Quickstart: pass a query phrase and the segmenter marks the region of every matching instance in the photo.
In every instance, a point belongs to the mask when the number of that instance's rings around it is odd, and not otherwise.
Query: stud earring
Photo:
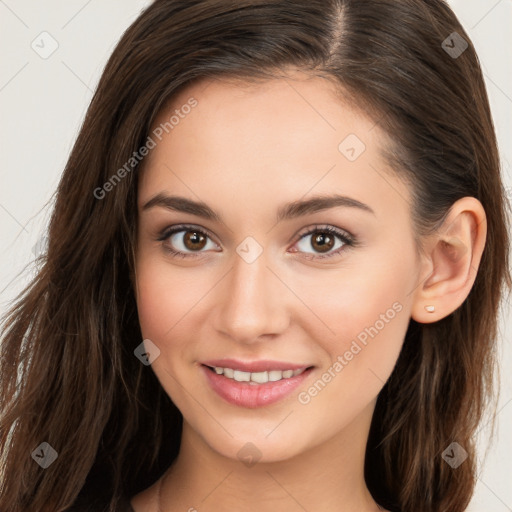
[[[426,307],[425,305],[425,310],[430,313],[436,312],[435,311],[435,306],[431,305],[427,305]]]

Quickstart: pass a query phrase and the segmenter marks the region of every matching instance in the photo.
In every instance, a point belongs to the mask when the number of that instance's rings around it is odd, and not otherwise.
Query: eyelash
[[[300,234],[296,244],[305,237],[317,233],[327,233],[337,238],[342,241],[344,245],[334,251],[325,254],[317,253],[315,256],[311,253],[307,253],[306,259],[324,259],[332,257],[340,253],[347,247],[355,247],[357,243],[354,237],[347,232],[327,225],[315,225],[314,227],[305,232]],[[209,233],[205,230],[192,225],[175,225],[177,226],[168,227],[161,231],[156,241],[164,242],[174,234],[180,232],[195,231],[212,239]],[[200,257],[201,251],[186,253],[176,250],[165,244],[162,244],[165,251],[174,257],[187,258],[193,258]],[[301,252],[297,250],[293,252]]]

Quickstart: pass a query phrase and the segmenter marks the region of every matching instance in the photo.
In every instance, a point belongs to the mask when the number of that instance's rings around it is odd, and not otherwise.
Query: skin
[[[283,511],[313,510],[355,512],[379,510],[363,479],[365,447],[377,396],[394,369],[411,316],[418,322],[433,322],[451,313],[462,303],[471,289],[485,242],[486,225],[484,209],[475,198],[464,198],[454,204],[443,226],[435,234],[421,240],[422,252],[416,247],[411,216],[411,193],[405,183],[385,166],[380,150],[388,141],[375,122],[341,101],[330,82],[292,70],[287,79],[277,79],[250,86],[221,80],[197,82],[174,98],[171,106],[160,112],[156,127],[192,96],[199,102],[151,151],[139,181],[138,200],[139,216],[136,267],[137,302],[142,335],[158,346],[160,353],[151,366],[163,387],[185,417],[180,454],[161,480],[131,499],[136,512],[192,510]],[[270,359],[315,366],[312,373],[299,389],[275,404],[251,410],[227,403],[208,387],[199,362],[224,357],[247,360]],[[351,346],[352,341],[397,303],[400,309],[324,388],[305,405],[298,400],[299,392],[306,392]],[[276,223],[276,212],[284,203],[336,192],[370,206],[374,213],[352,207],[333,207]],[[143,205],[160,192],[207,203],[222,218],[222,222],[157,206],[143,211]],[[352,248],[338,240],[331,253],[342,247],[341,253],[326,259],[311,242],[316,234],[302,236],[316,225],[336,227],[353,235],[357,242]],[[156,240],[164,228],[186,222],[213,235],[201,251],[184,243],[184,231],[164,241]],[[351,162],[337,148],[348,134],[356,134],[367,149]],[[256,260],[248,264],[235,250],[247,236],[253,237],[264,250]],[[249,468],[236,455],[248,441],[258,448],[260,460]],[[193,255],[188,258],[173,257],[164,250],[166,245]],[[435,313],[426,312],[425,305],[435,305]]]

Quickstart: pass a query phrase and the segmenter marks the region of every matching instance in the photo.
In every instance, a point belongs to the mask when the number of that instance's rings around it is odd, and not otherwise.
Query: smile
[[[247,364],[244,369],[240,369],[240,365],[222,366],[202,364],[201,368],[211,389],[218,395],[230,404],[242,407],[251,408],[261,407],[272,404],[291,394],[309,375],[314,367],[306,366],[283,369],[273,369],[258,371],[247,371]],[[261,364],[252,366],[263,366]]]
[[[219,375],[223,375],[227,378],[232,379],[238,382],[248,382],[254,385],[263,384],[269,382],[276,382],[285,379],[289,379],[302,373],[308,368],[304,368],[295,370],[276,370],[260,372],[247,372],[230,368],[216,367],[211,368]]]

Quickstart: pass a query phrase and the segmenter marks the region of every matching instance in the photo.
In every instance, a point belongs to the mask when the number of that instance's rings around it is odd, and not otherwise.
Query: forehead
[[[396,200],[397,193],[407,196],[408,192],[403,183],[389,184],[393,177],[384,160],[381,151],[390,141],[372,119],[345,101],[332,81],[297,73],[290,77],[249,83],[238,80],[202,80],[181,91],[158,115],[153,125],[152,132],[160,126],[161,140],[155,138],[156,145],[148,157],[139,185],[140,203],[162,190],[207,200],[210,196],[224,199],[238,197],[245,206],[296,199],[308,194],[323,194],[334,191],[359,198],[377,195]]]
[[[288,131],[293,127],[295,136],[305,131],[312,136],[326,129],[340,132],[349,125],[362,136],[372,131],[382,139],[386,138],[385,134],[380,132],[373,119],[354,105],[340,85],[336,85],[330,80],[310,75],[294,69],[286,77],[271,79],[253,79],[249,81],[239,78],[203,78],[193,83],[171,98],[160,112],[153,124],[154,128],[163,124],[174,114],[183,109],[188,111],[187,104],[193,97],[197,101],[199,108],[193,108],[194,118],[200,117],[205,130],[213,125],[222,126],[225,131],[232,127],[231,136],[240,124],[245,123],[247,128],[260,128],[265,125],[268,133],[274,135],[275,131],[283,130]],[[178,133],[175,126],[171,131]]]

